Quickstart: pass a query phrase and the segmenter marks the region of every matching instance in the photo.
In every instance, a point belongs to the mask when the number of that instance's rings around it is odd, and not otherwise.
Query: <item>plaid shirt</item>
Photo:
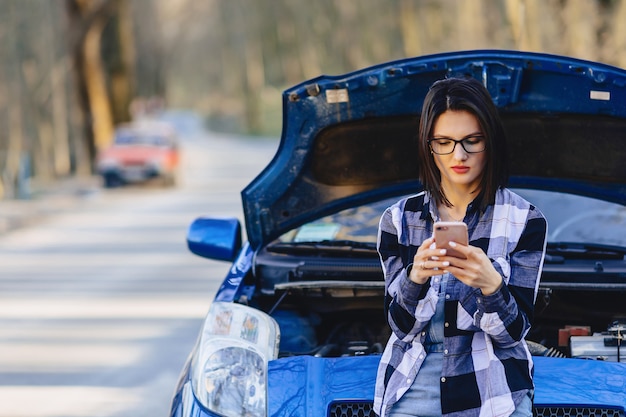
[[[521,197],[506,188],[496,192],[495,203],[482,212],[469,206],[465,220],[468,225],[470,244],[483,249],[506,283],[495,293],[488,296],[450,276],[445,295],[444,353],[440,385],[443,416],[474,417],[509,416],[533,387],[533,361],[524,339],[530,328],[545,251],[547,224],[541,212]],[[440,280],[429,279],[423,286],[410,281],[408,276],[418,246],[433,233],[433,221],[438,218],[436,206],[431,201],[427,193],[423,192],[398,202],[386,210],[380,220],[378,246],[386,283],[385,307],[392,334],[383,353],[377,375],[374,409],[379,416],[384,417],[411,385],[426,356],[424,345],[428,324],[436,309]]]

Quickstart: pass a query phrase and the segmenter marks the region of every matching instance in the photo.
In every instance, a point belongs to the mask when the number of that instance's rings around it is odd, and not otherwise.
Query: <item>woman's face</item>
[[[486,163],[486,151],[475,153],[468,153],[458,142],[452,153],[444,155],[433,153],[435,163],[440,172],[443,190],[471,192],[477,191]],[[470,141],[474,141],[473,135],[482,137],[483,133],[477,119],[472,113],[465,111],[455,111],[447,110],[438,117],[433,128],[432,138],[437,138],[459,140],[466,138]]]

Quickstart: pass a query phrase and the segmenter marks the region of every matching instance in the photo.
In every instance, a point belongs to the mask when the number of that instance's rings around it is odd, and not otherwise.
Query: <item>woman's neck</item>
[[[456,221],[458,222],[463,221],[466,213],[467,205],[463,206],[456,206],[449,207],[442,203],[438,208],[439,217],[443,221]]]
[[[439,215],[443,221],[462,221],[465,216],[468,207],[475,197],[475,194],[468,189],[462,190],[456,187],[449,189],[443,188],[443,190],[447,199],[451,206],[447,206],[444,202],[438,207]]]

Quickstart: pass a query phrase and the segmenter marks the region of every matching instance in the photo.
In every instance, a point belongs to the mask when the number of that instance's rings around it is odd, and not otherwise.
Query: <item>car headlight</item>
[[[278,325],[275,320],[265,313],[239,304],[214,302],[211,307],[205,321],[192,364],[192,385],[196,397],[201,404],[211,411],[227,417],[265,417],[267,413],[267,361],[277,358],[280,334]]]

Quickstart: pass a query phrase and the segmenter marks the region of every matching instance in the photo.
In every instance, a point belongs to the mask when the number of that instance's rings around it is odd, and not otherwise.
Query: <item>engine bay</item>
[[[255,282],[263,282],[253,297],[258,307],[272,316],[279,324],[281,331],[280,356],[309,355],[321,357],[355,356],[381,353],[391,333],[383,309],[384,291],[382,272],[374,259],[368,259],[364,262],[350,262],[328,259],[310,264],[303,258],[293,259],[265,255],[257,263]],[[537,297],[533,325],[526,339],[533,355],[576,358],[609,361],[625,361],[626,357],[622,344],[626,327],[623,300],[626,293],[621,287],[607,289],[601,285],[576,285],[574,273],[569,275],[571,285],[565,285],[561,274],[546,266]]]

